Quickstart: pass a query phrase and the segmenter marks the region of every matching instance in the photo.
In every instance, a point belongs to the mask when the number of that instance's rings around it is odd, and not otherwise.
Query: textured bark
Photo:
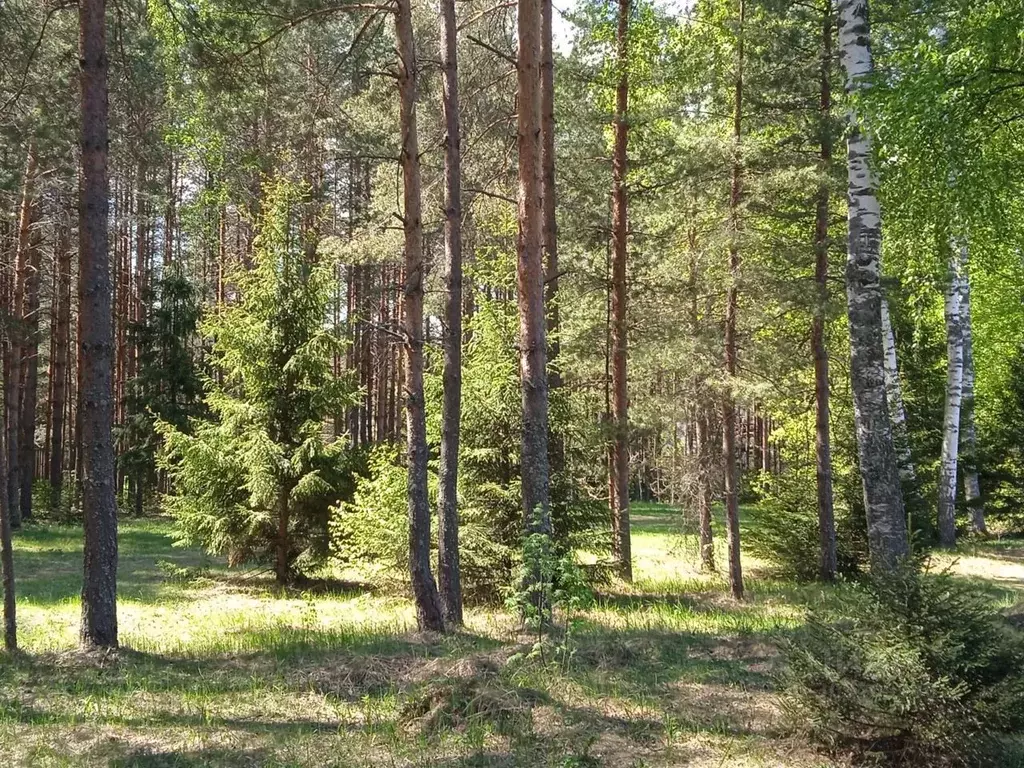
[[[560,276],[557,217],[556,213],[557,195],[555,172],[555,120],[553,47],[552,34],[553,12],[551,0],[541,0],[541,129],[543,229],[545,284],[545,300],[547,315],[548,367],[549,393],[562,387],[562,377],[559,365],[560,347],[559,329],[560,321],[558,298]],[[560,435],[554,432],[549,435],[550,472],[554,475],[563,470],[565,448]]]
[[[829,212],[830,198],[827,176],[832,160],[831,112],[832,16],[830,0],[826,5],[823,18],[820,95],[819,106],[820,136],[820,171],[823,176],[818,194],[815,231],[815,251],[816,259],[815,276],[817,293],[814,317],[812,323],[812,344],[814,360],[816,417],[815,427],[816,441],[816,478],[820,549],[819,575],[823,581],[834,581],[837,571],[837,549],[834,510],[830,432],[829,363],[825,333],[825,313],[828,301]]]
[[[445,123],[445,233],[445,274],[446,290],[444,312],[445,319],[443,353],[443,392],[439,476],[438,582],[445,622],[455,626],[463,624],[462,592],[460,579],[457,483],[459,456],[461,406],[462,324],[462,285],[463,281],[461,220],[462,214],[459,104],[457,54],[457,30],[455,0],[441,0],[441,58],[443,73],[443,107]]]
[[[81,169],[79,199],[79,240],[80,278],[79,299],[81,330],[80,341],[81,377],[80,381],[82,469],[82,500],[85,532],[81,640],[84,646],[115,647],[118,643],[116,608],[117,538],[114,451],[111,432],[113,419],[111,286],[108,246],[108,107],[105,0],[79,0],[81,92]]]
[[[963,340],[961,327],[962,309],[961,265],[966,247],[951,242],[950,247],[949,269],[944,306],[947,344],[947,369],[944,416],[938,492],[938,524],[940,545],[947,548],[956,547],[956,527],[955,514],[960,434],[960,423],[963,382]]]
[[[4,642],[6,650],[11,651],[17,650],[17,634],[15,581],[12,546],[11,506],[8,494],[0,492],[0,576],[2,580],[4,604]],[[0,488],[7,489],[7,461],[6,430],[0,430]],[[9,335],[5,332],[2,339],[3,354],[6,358],[10,342]],[[5,373],[4,396],[8,396],[10,389],[8,385],[9,377]]]
[[[903,499],[886,396],[882,325],[881,254],[881,213],[877,195],[877,180],[870,166],[871,152],[870,140],[855,114],[851,114],[848,138],[849,214],[849,236],[846,278],[851,350],[851,375],[860,472],[863,483],[871,563],[874,569],[884,571],[893,569],[910,553]],[[840,49],[847,76],[847,90],[853,95],[867,88],[873,70],[867,0],[840,0]]]
[[[400,119],[402,138],[401,160],[403,175],[405,266],[404,298],[405,306],[406,399],[408,467],[408,505],[410,540],[409,564],[419,629],[439,631],[444,629],[442,607],[430,563],[431,517],[427,492],[427,467],[428,457],[423,380],[423,288],[424,272],[421,185],[416,113],[418,68],[413,34],[411,0],[398,0],[395,12],[399,62]]]
[[[740,0],[738,15],[739,26],[738,30],[733,123],[733,152],[730,205],[731,237],[729,248],[729,266],[730,276],[726,300],[724,365],[726,377],[726,385],[723,400],[722,440],[724,473],[724,501],[726,517],[730,588],[734,598],[742,600],[744,591],[742,575],[739,522],[739,472],[736,442],[736,409],[733,388],[737,367],[737,333],[738,285],[740,268],[739,231],[739,210],[742,198],[742,168],[741,161],[743,90],[745,0]]]
[[[902,395],[902,389],[897,359],[896,342],[887,299],[883,294],[881,301],[881,310],[884,362],[884,375],[886,394],[899,473],[905,493],[916,493],[917,477],[910,446],[905,406]]]
[[[520,367],[522,390],[523,424],[521,465],[524,519],[527,529],[533,532],[550,533],[548,438],[548,397],[546,331],[544,300],[543,231],[540,97],[540,0],[518,0],[518,50],[517,73],[518,100],[517,121],[518,173],[518,215],[519,219],[517,280],[519,317]]]
[[[963,378],[961,424],[961,461],[963,469],[965,498],[970,513],[972,529],[976,533],[983,534],[987,533],[983,500],[981,494],[977,461],[977,436],[975,418],[975,376],[973,346],[973,334],[970,304],[970,275],[966,259],[962,265],[961,327],[963,342]]]
[[[617,36],[617,63],[619,74],[616,90],[616,108],[614,122],[612,209],[612,419],[613,443],[611,454],[611,502],[613,526],[613,555],[621,576],[628,580],[632,579],[629,490],[629,431],[628,427],[627,320],[628,202],[626,184],[628,157],[628,125],[627,121],[629,86],[628,36],[631,0],[619,0]]]

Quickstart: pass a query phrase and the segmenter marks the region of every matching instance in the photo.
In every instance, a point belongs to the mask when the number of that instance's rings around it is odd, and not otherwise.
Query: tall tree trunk
[[[450,625],[461,625],[463,621],[462,594],[460,578],[457,483],[461,409],[462,321],[462,286],[463,280],[461,219],[462,215],[461,186],[460,129],[457,54],[457,29],[455,0],[441,0],[441,58],[444,80],[443,106],[445,122],[445,277],[446,282],[443,375],[443,393],[439,477],[438,581],[445,622]]]
[[[977,459],[977,438],[975,416],[975,376],[973,346],[973,334],[970,305],[970,273],[966,258],[962,266],[961,328],[963,344],[963,380],[961,422],[961,461],[963,466],[965,499],[970,512],[972,528],[978,534],[987,534],[983,501],[981,495]]]
[[[730,203],[731,239],[729,250],[729,263],[730,277],[727,295],[725,325],[725,365],[726,383],[723,401],[723,433],[724,495],[726,517],[730,588],[734,599],[742,599],[744,591],[741,560],[739,521],[739,472],[736,445],[736,413],[734,387],[737,363],[736,317],[738,306],[738,286],[740,267],[739,234],[740,224],[739,220],[742,195],[742,167],[741,162],[744,46],[745,0],[739,0],[736,70],[733,123],[733,153]]]
[[[562,385],[562,377],[559,365],[560,347],[560,317],[558,299],[560,276],[557,217],[557,193],[555,171],[555,121],[553,35],[553,9],[551,0],[541,0],[541,129],[543,229],[545,285],[545,302],[547,311],[548,375],[549,392],[556,392]],[[565,447],[561,436],[553,431],[549,436],[550,472],[554,475],[562,471],[565,461]]]
[[[12,532],[11,517],[12,510],[9,495],[5,492],[0,494],[0,575],[2,579],[4,603],[4,638],[5,648],[9,651],[17,651],[17,635],[15,581],[13,562]],[[7,430],[0,430],[0,489],[7,490]],[[0,341],[6,359],[11,338],[5,329]],[[5,400],[10,394],[12,389],[9,370],[5,370],[4,391]]]
[[[944,313],[947,342],[947,374],[938,495],[938,524],[940,545],[946,548],[954,548],[956,543],[956,524],[955,513],[964,365],[964,349],[961,325],[962,309],[961,265],[965,259],[966,244],[949,243],[949,272],[946,291]]]
[[[520,367],[522,390],[523,422],[521,471],[524,516],[527,531],[545,534],[551,533],[549,494],[547,353],[544,297],[542,176],[540,74],[540,0],[518,0],[517,124],[518,170],[518,214],[519,220],[517,280],[520,327]]]
[[[825,316],[828,300],[829,213],[830,199],[828,176],[832,160],[831,113],[832,17],[831,0],[827,0],[823,18],[819,114],[820,128],[820,171],[822,177],[817,200],[815,239],[817,297],[812,327],[812,343],[814,359],[816,416],[816,477],[820,548],[820,576],[823,581],[833,581],[837,573],[837,548],[834,511],[830,433],[829,364],[825,332]]]
[[[421,200],[421,180],[418,145],[416,107],[418,69],[412,25],[411,0],[397,0],[395,12],[399,62],[400,116],[402,138],[401,158],[404,190],[405,287],[406,400],[408,461],[408,506],[410,530],[410,572],[419,628],[423,630],[442,631],[444,627],[441,603],[431,567],[431,514],[427,492],[427,464],[428,458],[423,380],[423,321],[424,269]]]
[[[82,376],[80,386],[83,461],[82,496],[85,535],[81,639],[84,646],[113,647],[118,645],[116,606],[117,562],[117,519],[112,421],[113,417],[111,287],[108,242],[109,186],[107,176],[108,138],[108,108],[105,0],[79,0],[81,91],[81,167],[79,213],[80,304]]]
[[[21,348],[19,438],[19,470],[21,474],[18,484],[20,492],[20,516],[23,521],[33,517],[32,496],[36,464],[35,440],[39,357],[39,324],[41,271],[41,236],[36,228],[30,235],[29,249],[24,278],[24,299],[22,317],[22,334],[23,343]]]
[[[708,408],[701,404],[698,408],[695,421],[698,470],[696,494],[698,517],[700,557],[702,570],[707,573],[713,573],[715,569],[714,549],[712,527],[711,459],[712,443],[709,439]]]
[[[909,553],[909,542],[895,449],[886,398],[882,323],[881,256],[881,213],[877,195],[877,180],[871,168],[871,144],[855,113],[851,114],[848,139],[849,211],[849,249],[847,265],[847,294],[851,349],[851,376],[861,478],[863,483],[871,564],[879,571],[893,570]],[[873,70],[867,0],[840,0],[840,49],[847,76],[847,91],[855,95],[867,88]]]
[[[21,483],[23,474],[21,469],[22,407],[25,381],[23,363],[27,341],[25,324],[26,314],[26,290],[33,250],[37,245],[34,228],[38,214],[35,189],[37,170],[36,144],[31,142],[28,149],[20,206],[15,264],[13,273],[10,311],[13,325],[5,363],[5,375],[11,378],[9,395],[5,400],[5,426],[7,437],[8,472],[6,488],[8,493],[12,528],[19,528],[22,520]]]
[[[617,57],[618,77],[614,123],[612,210],[612,391],[612,415],[613,443],[611,461],[611,500],[613,528],[613,553],[620,573],[627,581],[632,579],[629,490],[629,459],[627,353],[627,289],[628,221],[626,180],[628,159],[628,125],[627,121],[629,86],[628,34],[631,0],[619,0],[617,39]]]

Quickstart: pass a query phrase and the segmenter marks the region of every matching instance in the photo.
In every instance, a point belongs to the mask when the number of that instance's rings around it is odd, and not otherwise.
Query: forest
[[[0,654],[0,764],[13,766],[538,768],[1024,766],[1024,4],[1015,0],[23,0],[0,0],[0,538],[4,647]]]

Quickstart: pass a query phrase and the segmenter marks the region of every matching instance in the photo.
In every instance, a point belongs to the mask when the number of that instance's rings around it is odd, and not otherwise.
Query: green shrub
[[[758,558],[774,565],[781,575],[804,581],[813,580],[819,576],[820,545],[815,473],[812,465],[799,468],[789,466],[783,474],[776,476],[762,474],[756,482],[761,498],[756,516],[743,545]],[[868,560],[865,516],[862,505],[838,493],[834,499],[837,551],[837,570],[840,575],[852,576],[861,572]]]
[[[892,576],[870,578],[838,608],[813,610],[805,626],[783,644],[786,662],[783,674],[784,699],[792,716],[816,739],[834,749],[852,751],[858,758],[886,765],[942,766],[967,765],[984,761],[998,735],[1017,731],[1024,723],[1024,637],[994,610],[990,597],[978,589],[947,575],[920,574],[909,568]]]

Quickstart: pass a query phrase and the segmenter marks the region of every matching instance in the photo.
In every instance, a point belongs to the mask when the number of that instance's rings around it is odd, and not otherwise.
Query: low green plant
[[[1024,639],[994,607],[985,593],[947,574],[920,573],[909,567],[891,575],[870,577],[838,607],[813,609],[806,624],[783,644],[786,663],[783,671],[784,699],[791,717],[815,739],[835,750],[848,751],[863,760],[894,766],[961,766],[985,763],[998,735],[1019,731],[1024,724]]]

